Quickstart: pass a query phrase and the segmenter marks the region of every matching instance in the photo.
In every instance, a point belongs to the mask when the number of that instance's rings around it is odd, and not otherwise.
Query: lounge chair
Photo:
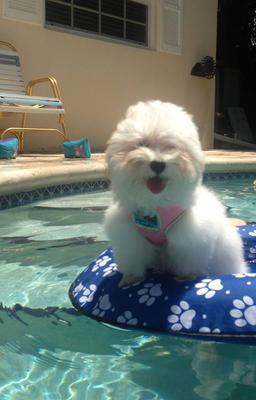
[[[219,142],[223,142],[229,144],[231,148],[235,146],[235,147],[239,148],[244,149],[256,150],[256,146],[253,135],[251,130],[245,113],[242,107],[228,107],[227,112],[228,110],[228,118],[231,126],[234,133],[233,137],[224,136],[224,135],[217,133],[214,134],[214,139]]]
[[[64,141],[68,139],[64,121],[64,105],[61,99],[60,92],[56,79],[52,77],[48,77],[32,80],[25,87],[20,66],[19,56],[16,50],[11,44],[0,41],[0,118],[4,116],[18,113],[21,114],[21,127],[11,127],[0,131],[0,138],[4,138],[9,133],[15,134],[19,141],[19,152],[23,154],[24,148],[24,133],[29,132],[41,131],[48,132],[54,132],[60,134]],[[61,126],[60,130],[52,128],[37,128],[27,127],[27,115],[31,113],[35,114],[54,114],[58,115],[58,121]],[[40,97],[32,95],[34,86],[43,83],[49,83],[53,91],[53,97]]]

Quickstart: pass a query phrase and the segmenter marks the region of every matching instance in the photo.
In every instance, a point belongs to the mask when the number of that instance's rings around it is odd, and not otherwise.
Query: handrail
[[[56,80],[54,77],[48,76],[50,77],[46,77],[32,80],[28,83],[26,88],[26,92],[28,95],[32,95],[33,86],[34,86],[38,83],[50,82],[48,83],[50,83],[54,94],[56,98],[61,99],[60,91]]]
[[[0,42],[0,46],[5,46],[10,48],[11,50],[16,51],[17,51],[15,47],[11,44],[7,42],[1,41]]]

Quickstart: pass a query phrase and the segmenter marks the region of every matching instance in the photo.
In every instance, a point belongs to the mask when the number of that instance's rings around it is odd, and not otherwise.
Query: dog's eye
[[[149,142],[148,142],[144,140],[143,140],[138,143],[138,147],[150,147],[150,146]]]
[[[165,146],[165,149],[169,151],[175,151],[176,149],[177,148],[173,145],[169,145]]]

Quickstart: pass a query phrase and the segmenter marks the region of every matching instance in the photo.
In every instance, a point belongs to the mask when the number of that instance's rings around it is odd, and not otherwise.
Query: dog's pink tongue
[[[153,193],[159,193],[165,188],[166,184],[166,180],[162,179],[158,177],[153,177],[155,178],[149,178],[146,182],[146,184],[149,190]]]

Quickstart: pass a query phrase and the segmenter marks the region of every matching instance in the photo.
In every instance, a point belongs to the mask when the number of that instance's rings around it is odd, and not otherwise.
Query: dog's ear
[[[179,166],[180,171],[185,175],[188,176],[192,176],[201,175],[204,169],[204,157],[202,152],[202,158],[198,153],[197,157],[192,153],[186,150],[182,150],[184,151],[181,151],[178,157],[177,162]]]
[[[185,175],[186,175],[190,176],[195,174],[195,168],[193,160],[192,161],[191,157],[188,152],[184,151],[180,152],[180,153],[177,161],[179,166],[180,171]]]

